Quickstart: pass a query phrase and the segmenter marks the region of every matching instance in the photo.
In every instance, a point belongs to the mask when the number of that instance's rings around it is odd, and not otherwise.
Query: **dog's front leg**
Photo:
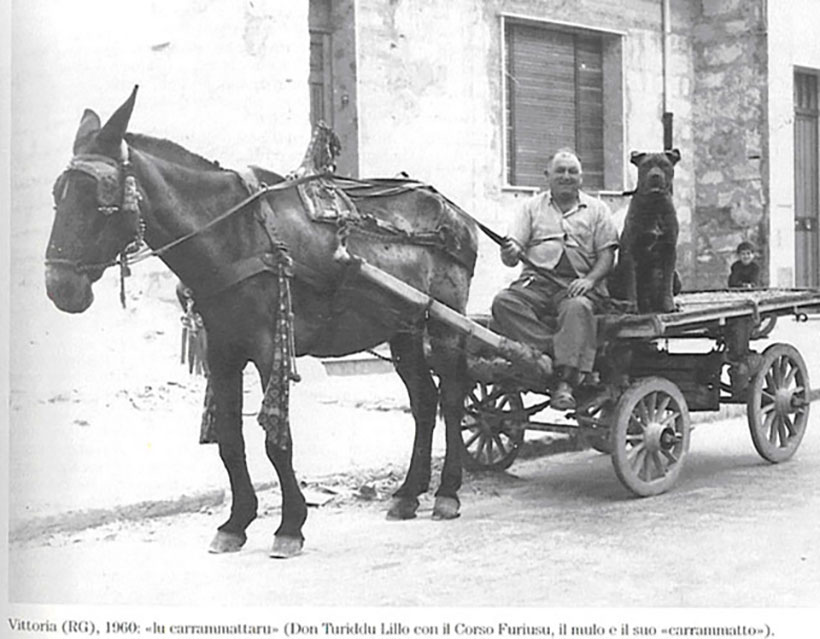
[[[620,257],[622,265],[623,288],[626,300],[629,304],[629,309],[634,312],[638,310],[638,296],[635,258],[631,251],[628,249],[623,251]]]
[[[666,313],[674,312],[676,310],[673,292],[676,262],[676,246],[673,244],[664,246],[661,253],[662,267],[662,281],[658,291],[659,295],[656,308],[661,312]]]

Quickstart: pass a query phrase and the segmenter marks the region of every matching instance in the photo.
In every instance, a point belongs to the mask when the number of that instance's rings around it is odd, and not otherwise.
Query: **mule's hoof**
[[[458,499],[450,497],[436,497],[433,511],[432,518],[436,520],[449,520],[457,518],[460,516],[459,510],[460,504]]]
[[[279,536],[275,536],[273,544],[269,554],[270,558],[284,559],[293,557],[302,553],[303,543],[303,539],[294,537]]]
[[[419,504],[418,499],[414,498],[398,497],[393,497],[391,504],[386,516],[388,520],[408,520],[416,517],[416,511]]]
[[[247,540],[247,536],[243,533],[234,533],[218,531],[211,543],[209,547],[209,552],[215,554],[219,554],[237,552],[241,549]]]

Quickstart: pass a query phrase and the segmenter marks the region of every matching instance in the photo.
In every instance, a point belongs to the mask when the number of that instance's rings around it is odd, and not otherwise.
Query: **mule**
[[[407,476],[391,498],[387,518],[404,520],[415,517],[420,497],[430,486],[432,436],[439,404],[446,429],[446,452],[433,508],[434,519],[450,520],[459,516],[458,492],[462,481],[460,423],[468,384],[463,337],[389,293],[359,281],[354,269],[332,258],[343,242],[346,249],[458,311],[465,311],[477,244],[475,225],[456,214],[454,205],[428,187],[396,188],[393,182],[375,187],[382,197],[373,200],[370,230],[319,223],[308,216],[297,188],[274,173],[255,167],[247,179],[169,141],[127,132],[138,87],[103,125],[95,111],[85,110],[75,137],[72,162],[54,183],[55,217],[46,253],[46,294],[61,311],[83,313],[93,302],[92,286],[108,267],[124,262],[134,243],[144,242],[193,293],[208,334],[208,404],[218,449],[230,483],[232,498],[229,518],[219,526],[209,550],[216,553],[239,551],[247,539],[246,529],[257,516],[257,500],[247,468],[242,427],[242,373],[247,364],[255,366],[264,389],[271,389],[282,339],[277,329],[292,310],[290,355],[341,356],[389,342],[396,371],[406,386],[416,428]],[[266,426],[265,449],[279,480],[282,496],[281,520],[275,534],[270,556],[287,558],[302,552],[307,509],[292,463],[292,444],[287,420],[264,420],[264,406],[259,419]],[[413,241],[413,231],[434,223],[461,246],[457,255],[440,244]],[[254,201],[248,190],[252,181],[276,186]],[[389,238],[378,232],[380,225],[403,229]],[[352,194],[369,186],[352,182]]]

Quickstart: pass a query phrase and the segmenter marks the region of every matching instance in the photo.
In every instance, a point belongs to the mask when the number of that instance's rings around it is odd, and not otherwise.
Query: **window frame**
[[[531,193],[539,191],[544,187],[527,186],[512,184],[508,180],[510,160],[509,156],[510,142],[508,132],[508,90],[507,27],[509,23],[527,26],[533,26],[558,32],[596,36],[603,38],[602,46],[603,64],[605,70],[604,83],[605,92],[604,103],[604,188],[592,192],[600,195],[620,194],[626,184],[627,172],[624,151],[624,146],[626,126],[624,73],[624,46],[627,33],[621,30],[598,27],[507,12],[499,13],[500,70],[500,87],[501,101],[500,120],[501,136],[501,191]],[[620,76],[617,88],[620,103],[616,108],[618,115],[616,123],[620,130],[614,134],[609,141],[614,150],[608,154],[607,147],[607,127],[612,124],[613,114],[607,114],[606,90],[607,82],[606,70],[607,64],[607,41],[619,47],[616,73]],[[609,156],[617,154],[617,159]]]

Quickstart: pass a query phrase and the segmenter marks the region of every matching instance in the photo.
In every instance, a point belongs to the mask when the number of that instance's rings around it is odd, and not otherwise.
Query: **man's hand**
[[[575,297],[583,295],[593,289],[595,282],[588,278],[578,278],[569,283],[567,290],[569,297]]]
[[[515,266],[518,262],[523,251],[519,245],[513,240],[509,238],[505,238],[503,243],[500,249],[501,259],[504,265],[511,267]]]

